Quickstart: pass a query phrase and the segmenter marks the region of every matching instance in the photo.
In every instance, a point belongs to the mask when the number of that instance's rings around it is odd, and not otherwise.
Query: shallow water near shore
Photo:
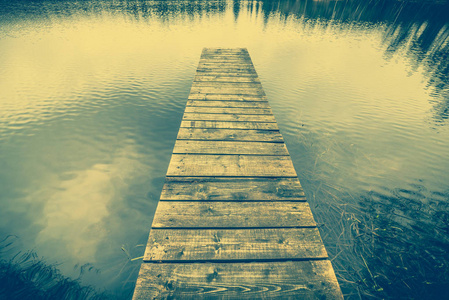
[[[56,286],[53,297],[72,299],[96,298],[113,299],[130,299],[191,84],[203,47],[247,47],[289,150],[344,293],[348,299],[420,298],[431,299],[449,297],[449,102],[448,72],[449,34],[449,4],[439,1],[112,1],[12,1],[0,4],[0,275],[12,282],[0,283],[0,296],[11,297],[13,283],[28,282],[20,286],[22,297]]]

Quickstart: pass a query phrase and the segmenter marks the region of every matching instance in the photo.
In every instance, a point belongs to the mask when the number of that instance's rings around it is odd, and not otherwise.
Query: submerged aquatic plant
[[[44,259],[39,257],[35,251],[31,250],[24,252],[15,250],[13,246],[18,237],[12,235],[8,235],[0,241],[0,299],[31,299],[35,300],[48,299],[65,299],[82,300],[87,299],[92,300],[113,299],[115,298],[104,293],[100,293],[90,286],[82,286],[79,281],[63,276],[57,268],[53,265],[48,264]]]

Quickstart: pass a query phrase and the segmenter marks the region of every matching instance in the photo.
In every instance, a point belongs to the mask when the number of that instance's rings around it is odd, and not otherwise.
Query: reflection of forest
[[[342,22],[357,22],[380,23],[385,25],[384,42],[387,47],[386,58],[391,56],[396,52],[405,48],[407,55],[411,57],[412,66],[414,70],[423,65],[430,79],[428,84],[432,89],[436,89],[439,96],[434,105],[434,122],[438,125],[444,125],[449,116],[449,94],[448,89],[449,79],[449,1],[408,1],[386,0],[367,1],[359,0],[333,1],[289,0],[285,1],[273,0],[264,0],[262,6],[266,20],[271,13],[280,13],[285,16],[292,14],[309,19],[336,20]]]
[[[449,80],[449,17],[449,1],[421,1],[377,0],[373,1],[357,0],[341,0],[337,1],[321,0],[279,0],[245,1],[236,0],[228,1],[146,1],[142,0],[132,1],[120,0],[116,1],[93,1],[88,4],[89,11],[79,11],[79,7],[71,1],[65,1],[57,6],[65,5],[68,9],[56,10],[53,1],[29,1],[30,5],[36,9],[31,12],[33,18],[39,16],[50,20],[62,13],[81,14],[99,12],[109,12],[113,14],[118,10],[122,12],[127,12],[131,18],[149,20],[153,18],[159,18],[164,22],[169,22],[178,16],[186,16],[191,19],[205,17],[216,14],[222,14],[228,9],[232,10],[236,21],[243,5],[246,11],[253,14],[262,13],[267,22],[269,15],[278,14],[285,17],[292,15],[313,20],[333,20],[345,23],[360,22],[366,22],[372,24],[382,24],[387,27],[384,33],[384,41],[386,48],[386,58],[391,57],[396,52],[406,50],[407,55],[411,57],[412,69],[416,70],[419,66],[423,66],[429,78],[429,87],[436,89],[434,107],[434,124],[439,125],[444,125],[449,117],[449,94],[448,90]],[[18,17],[27,16],[14,14],[15,1],[0,7],[0,20],[11,22]]]

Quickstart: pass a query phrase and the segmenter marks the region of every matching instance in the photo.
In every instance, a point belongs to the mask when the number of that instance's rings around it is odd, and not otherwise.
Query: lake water
[[[318,224],[344,294],[350,299],[415,298],[449,298],[449,4],[439,1],[346,0],[342,1],[54,1],[1,1],[0,7],[0,298],[39,299],[127,299],[131,297],[151,223],[202,47],[247,47],[269,100]]]

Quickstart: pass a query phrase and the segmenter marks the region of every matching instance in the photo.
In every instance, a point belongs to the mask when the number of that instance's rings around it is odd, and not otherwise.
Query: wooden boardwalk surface
[[[290,157],[247,50],[242,48],[230,49],[204,48],[201,57],[168,169],[166,180],[154,218],[144,258],[136,285],[133,299],[243,299],[266,298],[299,299],[343,299],[341,291]]]

